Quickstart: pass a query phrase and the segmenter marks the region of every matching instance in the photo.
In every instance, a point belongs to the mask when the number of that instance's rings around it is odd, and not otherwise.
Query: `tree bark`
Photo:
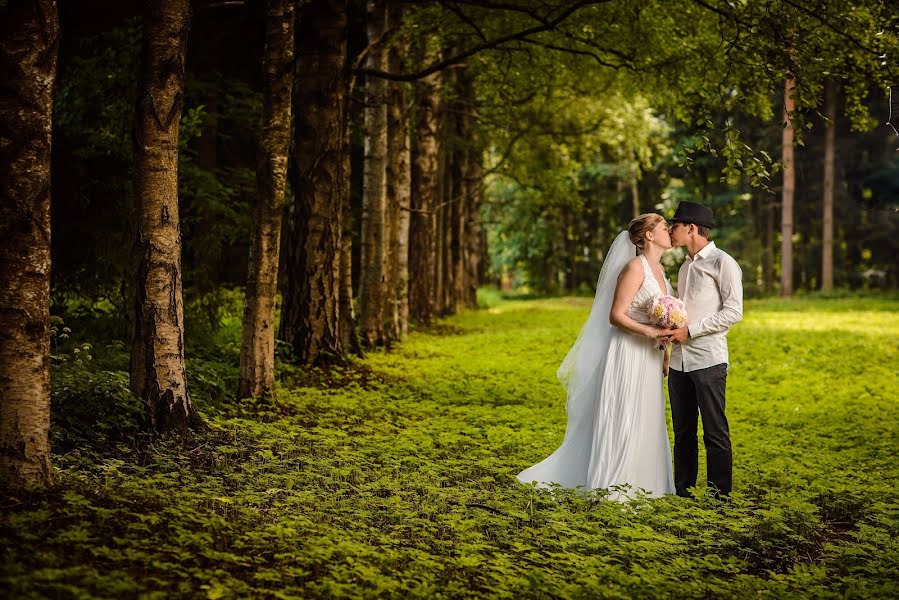
[[[455,313],[454,297],[455,281],[453,245],[455,233],[456,200],[458,195],[457,179],[458,169],[458,155],[456,149],[452,149],[445,154],[444,173],[444,188],[440,214],[442,247],[441,252],[442,263],[441,270],[442,280],[441,285],[442,291],[441,314],[450,315]],[[452,148],[456,143],[455,114],[450,114],[446,120],[447,127],[444,133],[444,146]]]
[[[293,349],[302,364],[324,364],[345,362],[345,350],[341,342],[339,310],[341,245],[341,215],[347,191],[345,155],[345,79],[347,12],[346,0],[314,0],[302,5],[297,33],[298,44],[296,85],[295,148],[296,179],[294,204],[288,221],[287,280],[283,296],[281,336]]]
[[[354,144],[353,128],[357,123],[351,108],[353,102],[351,77],[347,76],[344,80],[346,105],[343,132],[343,165],[344,171],[340,226],[341,232],[339,266],[340,277],[338,305],[338,328],[341,346],[346,351],[363,359],[364,355],[358,333],[354,297],[354,281],[357,288],[360,257],[356,226],[361,220],[362,191],[364,186],[364,144]],[[365,31],[364,5],[357,3],[347,3],[347,33],[345,66],[347,74],[356,57],[367,46]]]
[[[468,205],[466,230],[467,234],[466,239],[467,251],[465,303],[468,308],[478,308],[477,292],[480,282],[482,256],[481,251],[482,228],[480,222],[479,214],[483,199],[483,171],[482,154],[476,146],[468,150],[468,156],[466,162],[468,166],[467,174],[468,182]]]
[[[258,197],[254,212],[252,237],[245,300],[238,391],[238,398],[273,396],[275,392],[275,305],[277,290],[278,261],[290,132],[293,68],[295,4],[293,0],[268,0],[266,38],[263,67],[264,77],[262,132],[256,176]]]
[[[437,315],[443,316],[447,314],[446,291],[446,269],[447,261],[446,257],[447,241],[447,199],[452,192],[449,185],[447,157],[445,155],[441,161],[439,180],[440,179],[439,191],[436,201],[435,217],[436,233],[435,264],[434,278],[435,282],[435,308]],[[442,137],[440,144],[445,147],[446,138]]]
[[[351,191],[352,153],[350,145],[349,122],[344,129],[344,148],[343,167],[346,175],[344,180],[346,187],[342,196],[342,203],[339,217],[340,221],[339,281],[338,314],[338,329],[341,346],[345,352],[353,354],[361,358],[364,356],[356,327],[356,318],[354,302],[353,271],[353,233],[354,217],[351,198]]]
[[[639,179],[640,167],[637,158],[637,153],[632,147],[630,150],[630,156],[632,163],[630,167],[629,180],[632,205],[632,213],[634,218],[638,217],[641,213],[639,190]]]
[[[340,280],[339,285],[338,312],[338,327],[341,346],[346,352],[351,353],[361,358],[364,356],[356,327],[356,319],[354,303],[353,276],[353,231],[354,217],[352,207],[350,187],[350,175],[352,168],[349,126],[345,126],[344,131],[344,153],[343,162],[345,175],[344,182],[346,187],[343,194],[340,216],[340,227],[341,231],[339,265]]]
[[[50,188],[52,108],[59,40],[59,20],[56,0],[31,0],[0,6],[0,121],[0,285],[0,486],[11,491],[49,484],[51,476],[49,433],[50,423],[50,344],[49,321],[50,291]]]
[[[464,253],[465,249],[464,242],[466,234],[465,228],[468,191],[468,181],[466,177],[466,152],[460,148],[454,152],[452,175],[454,195],[451,199],[451,207],[452,223],[450,243],[450,254],[452,266],[452,278],[450,311],[454,313],[458,312],[458,308],[464,301],[465,258]],[[467,144],[467,135],[469,131],[464,117],[458,115],[456,119],[459,135],[459,142]]]
[[[392,82],[389,89],[388,122],[388,162],[387,166],[388,238],[389,259],[388,286],[388,311],[390,325],[389,336],[396,340],[402,340],[408,333],[409,307],[409,232],[411,200],[411,168],[409,118],[405,84]],[[389,71],[399,72],[402,67],[402,59],[408,46],[400,41],[391,46],[388,57]],[[401,17],[401,4],[390,4],[390,22],[399,24]]]
[[[773,293],[775,289],[775,249],[776,202],[773,195],[768,197],[765,206],[765,212],[766,226],[764,262],[765,282],[765,291],[768,293]]]
[[[792,121],[792,115],[795,109],[793,94],[795,87],[795,81],[792,77],[788,77],[785,82],[784,105],[784,115],[785,123],[782,134],[782,149],[783,179],[781,223],[782,245],[781,259],[782,263],[781,274],[781,288],[780,292],[782,296],[793,296],[793,266],[792,247],[795,179],[794,150],[794,131]]]
[[[360,322],[363,341],[369,347],[383,345],[385,341],[384,325],[385,317],[386,270],[385,259],[385,221],[387,186],[387,147],[388,143],[387,126],[386,81],[373,76],[366,83],[364,174],[362,230],[362,261],[360,285]],[[380,39],[387,29],[385,4],[383,0],[369,0],[367,4],[368,10],[368,40],[370,44]],[[370,45],[366,61],[367,68],[383,70],[387,67],[387,53],[381,44]]]
[[[190,399],[185,375],[181,253],[182,248],[178,204],[178,148],[180,117],[182,112],[186,41],[190,18],[190,0],[150,0],[145,6],[143,54],[134,131],[134,181],[135,207],[133,223],[137,289],[131,363],[131,390],[145,401],[151,426],[160,433],[200,425],[200,419]]]
[[[440,183],[438,123],[440,97],[440,74],[434,74],[415,84],[416,117],[413,165],[412,208],[409,249],[410,286],[409,291],[410,317],[423,324],[430,324],[433,315],[435,295],[435,249],[436,223],[434,211],[439,201]]]
[[[834,179],[835,135],[837,113],[836,112],[836,93],[834,81],[829,79],[825,83],[824,95],[825,109],[825,115],[827,119],[825,142],[823,186],[823,220],[822,243],[822,290],[833,290],[833,213]]]

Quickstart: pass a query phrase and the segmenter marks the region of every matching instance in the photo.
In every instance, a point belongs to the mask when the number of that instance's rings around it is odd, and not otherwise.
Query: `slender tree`
[[[409,243],[411,195],[411,167],[409,113],[407,103],[406,84],[391,82],[388,92],[388,131],[387,198],[389,267],[387,281],[387,311],[390,325],[388,335],[395,340],[402,340],[408,334],[409,308]],[[400,39],[391,45],[388,55],[389,71],[399,72],[408,46],[406,40]],[[402,6],[398,1],[388,5],[390,23],[399,24],[402,17]]]
[[[822,279],[821,284],[822,290],[831,290],[833,286],[833,215],[835,134],[837,113],[836,108],[836,91],[832,78],[825,81],[824,102],[825,115],[827,119],[825,139],[823,178],[823,192],[822,271]]]
[[[238,392],[239,397],[259,397],[273,395],[275,391],[274,347],[275,325],[275,306],[283,200],[285,187],[290,130],[294,31],[294,0],[268,0],[266,38],[263,65],[264,80],[262,132],[257,163],[257,200],[254,212],[252,237],[245,300]]]
[[[469,148],[466,163],[466,177],[468,181],[468,207],[466,213],[466,278],[464,302],[468,308],[478,308],[477,291],[480,284],[483,260],[482,249],[486,244],[479,217],[480,208],[483,202],[483,164],[482,154],[476,145]]]
[[[386,81],[379,77],[369,77],[366,83],[366,103],[364,111],[365,135],[361,260],[360,287],[359,300],[362,337],[367,346],[371,347],[385,343],[385,336],[386,254],[385,218],[387,197],[387,149],[388,145],[386,87]],[[386,4],[383,0],[368,0],[367,5],[369,51],[366,58],[366,68],[382,71],[387,67],[387,54],[382,38],[388,26]]]
[[[464,266],[464,248],[467,200],[468,196],[468,182],[465,176],[466,158],[464,149],[460,148],[456,150],[453,164],[452,175],[454,195],[450,200],[450,207],[451,223],[449,240],[450,250],[449,255],[451,266],[452,281],[449,287],[450,293],[450,304],[449,308],[452,313],[458,312],[458,307],[462,303],[465,271]],[[460,122],[461,120],[457,115],[457,123],[459,127],[460,141],[466,133]]]
[[[632,146],[630,152],[631,163],[629,167],[629,172],[628,176],[630,188],[632,204],[632,213],[634,218],[638,217],[641,213],[639,190],[640,167],[636,151]]]
[[[56,0],[27,0],[0,4],[0,180],[0,486],[12,490],[47,484],[51,476],[49,433],[50,423],[50,188],[52,107],[59,40],[59,20]]]
[[[452,219],[451,210],[451,200],[454,194],[452,173],[453,167],[453,154],[447,143],[449,136],[447,120],[444,118],[441,130],[441,138],[440,145],[443,151],[441,159],[440,174],[440,180],[442,184],[440,194],[435,212],[437,227],[437,255],[435,276],[437,293],[436,298],[437,313],[442,316],[451,314],[450,301],[452,286],[452,264],[450,250]],[[447,112],[442,111],[443,117]]]
[[[340,194],[342,201],[340,213],[340,248],[339,269],[340,277],[338,297],[338,329],[341,346],[345,352],[364,358],[362,346],[357,328],[357,319],[354,298],[354,287],[358,287],[358,277],[354,277],[354,264],[357,272],[359,255],[358,231],[361,218],[362,190],[364,183],[364,139],[360,144],[357,138],[365,137],[357,134],[355,130],[362,128],[358,116],[353,113],[352,108],[364,104],[364,100],[354,97],[353,92],[357,82],[356,77],[350,74],[352,65],[367,45],[365,17],[367,6],[357,1],[347,3],[347,31],[345,68],[348,75],[344,77],[346,114],[343,130],[343,161],[344,177],[340,183],[343,187]]]
[[[433,315],[435,296],[435,251],[436,225],[434,211],[439,201],[440,187],[438,116],[440,101],[440,74],[436,73],[415,83],[415,133],[412,178],[412,212],[410,226],[409,257],[410,283],[409,293],[410,317],[421,323],[429,324]]]
[[[795,183],[794,144],[794,131],[792,119],[795,108],[795,101],[793,96],[795,88],[795,81],[792,76],[788,76],[785,82],[784,95],[784,117],[785,121],[782,133],[782,149],[783,181],[781,211],[781,258],[782,262],[781,275],[781,288],[780,292],[782,296],[793,296],[793,264],[792,249]]]
[[[187,36],[190,19],[190,0],[147,0],[144,15],[144,36],[139,91],[134,130],[134,191],[133,244],[136,267],[136,301],[131,363],[131,387],[134,394],[146,402],[150,423],[159,433],[200,424],[199,416],[191,402],[185,375],[181,254],[182,250],[178,202],[178,146],[180,118],[183,104],[183,85]]]
[[[313,0],[302,4],[297,32],[296,86],[294,91],[296,107],[294,157],[296,176],[294,198],[287,225],[286,272],[280,335],[293,349],[299,361],[305,364],[321,364],[344,361],[345,350],[341,342],[340,322],[341,254],[342,215],[347,193],[346,174],[345,96],[346,92],[345,72],[347,37],[347,0]]]

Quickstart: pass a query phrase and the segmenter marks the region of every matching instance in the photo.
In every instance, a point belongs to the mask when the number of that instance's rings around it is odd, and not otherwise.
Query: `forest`
[[[899,291],[899,12],[886,0],[0,0],[0,581],[11,597],[884,597],[899,596],[899,467],[895,465]],[[734,447],[734,493],[726,504],[704,494],[611,502],[608,490],[544,490],[516,482],[514,475],[558,447],[565,432],[565,396],[555,372],[587,318],[607,249],[633,218],[648,212],[670,219],[681,202],[699,202],[715,211],[714,241],[738,262],[746,302],[743,319],[731,332],[728,404]],[[674,290],[686,251],[675,247],[660,259]]]

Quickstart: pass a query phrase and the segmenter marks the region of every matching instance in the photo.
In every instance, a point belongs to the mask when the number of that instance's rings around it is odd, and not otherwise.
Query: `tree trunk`
[[[639,190],[639,181],[640,167],[637,158],[637,152],[631,147],[630,154],[632,163],[630,169],[630,175],[629,179],[632,205],[632,213],[634,218],[638,217],[641,213]]]
[[[774,249],[775,243],[776,203],[774,196],[767,196],[767,201],[765,205],[766,232],[765,239],[765,261],[764,265],[765,279],[765,291],[768,293],[773,293],[775,288],[775,273],[774,269],[775,261],[775,253]]]
[[[440,192],[436,198],[436,207],[434,213],[435,230],[434,259],[433,263],[434,269],[432,276],[434,283],[434,308],[435,312],[439,317],[444,315],[443,271],[444,261],[443,255],[444,245],[444,234],[443,211],[441,206],[445,181],[441,178]]]
[[[442,208],[440,215],[442,223],[442,265],[441,272],[443,279],[441,286],[443,291],[442,300],[442,314],[450,315],[455,313],[454,297],[455,281],[453,245],[455,233],[456,201],[458,193],[458,183],[457,174],[458,168],[457,151],[454,149],[446,153],[444,169],[444,195],[441,202]],[[448,127],[444,134],[445,146],[454,145],[456,133],[454,125],[456,115],[451,115],[447,122]]]
[[[182,250],[178,200],[178,146],[180,118],[183,105],[183,85],[187,34],[190,17],[190,0],[152,0],[147,3],[144,15],[143,59],[134,129],[134,255],[136,266],[136,301],[131,363],[131,390],[145,401],[151,426],[160,433],[200,425],[199,416],[191,402],[185,375],[181,254]]]
[[[458,307],[464,303],[465,273],[464,239],[467,233],[465,229],[468,192],[468,182],[466,176],[466,156],[464,150],[456,150],[453,167],[454,193],[452,200],[452,224],[451,245],[452,271],[452,292],[451,309],[453,313],[458,312]],[[464,120],[459,120],[461,138],[466,132]]]
[[[409,280],[409,239],[411,180],[409,121],[406,88],[403,83],[392,83],[389,92],[388,125],[388,161],[387,170],[388,232],[389,263],[390,267],[388,282],[388,311],[391,325],[389,334],[393,339],[401,340],[408,334],[409,304],[408,292]],[[402,58],[406,51],[406,45],[393,44],[388,59],[390,72],[399,72],[402,67]],[[401,16],[399,4],[390,4],[390,18],[392,23],[399,24]]]
[[[16,2],[0,7],[0,87],[5,91],[0,97],[0,260],[0,484],[4,489],[17,490],[48,484],[51,477],[49,434],[50,422],[50,343],[49,322],[50,288],[50,190],[52,107],[59,41],[59,20],[56,0],[34,0],[27,2]]]
[[[286,178],[290,130],[294,33],[294,0],[269,0],[268,5],[264,62],[263,123],[257,170],[257,201],[254,213],[252,237],[245,300],[238,391],[238,398],[275,395],[274,349],[275,307],[282,211]]]
[[[823,194],[823,221],[822,244],[822,290],[832,290],[833,286],[833,207],[834,185],[834,168],[836,115],[836,93],[834,81],[829,79],[825,83],[825,115],[827,119],[825,142]]]
[[[346,352],[351,353],[361,358],[364,356],[356,327],[356,319],[354,303],[353,272],[353,231],[354,217],[351,200],[350,183],[350,175],[352,167],[349,126],[344,128],[344,151],[343,164],[346,175],[344,180],[347,186],[343,195],[343,201],[340,214],[340,228],[341,232],[340,243],[339,268],[340,276],[338,306],[338,328],[341,346]]]
[[[415,83],[416,109],[416,133],[414,145],[412,200],[409,249],[410,286],[409,292],[410,316],[420,323],[429,324],[433,316],[435,295],[435,248],[436,226],[434,210],[438,205],[440,186],[438,120],[440,89],[439,74],[434,74]]]
[[[782,263],[781,274],[781,296],[793,296],[793,268],[792,247],[795,182],[794,147],[794,131],[792,121],[792,116],[795,106],[793,95],[795,87],[795,80],[790,76],[786,81],[784,98],[785,104],[784,115],[785,123],[782,134],[782,150],[783,178],[781,223],[782,243],[781,259]]]
[[[345,83],[344,151],[343,162],[345,187],[340,215],[341,235],[339,264],[340,276],[338,306],[338,328],[341,346],[346,353],[351,353],[363,359],[364,355],[357,329],[356,313],[354,303],[354,289],[358,288],[358,276],[360,257],[356,227],[361,221],[362,193],[364,182],[364,144],[354,143],[358,120],[352,107],[359,106],[358,102],[353,102],[352,88],[355,84],[351,76],[346,76]],[[367,45],[365,30],[365,5],[355,2],[347,4],[347,33],[345,66],[347,74],[351,65]]]
[[[387,106],[385,101],[386,81],[376,77],[369,77],[366,83],[365,124],[365,145],[362,232],[362,260],[360,286],[360,322],[363,341],[369,348],[385,343],[384,327],[385,313],[384,309],[385,283],[385,219],[387,188]],[[383,0],[368,0],[368,40],[370,45],[381,37],[387,29],[385,4]],[[385,70],[387,54],[381,43],[370,47],[366,60],[366,68]]]
[[[468,207],[466,216],[468,220],[466,226],[467,264],[465,304],[470,308],[478,308],[477,291],[480,284],[481,266],[482,257],[481,252],[481,245],[482,229],[479,217],[479,213],[483,197],[483,169],[481,152],[476,148],[469,148],[466,162],[468,166],[467,175],[468,181]]]
[[[344,180],[347,186],[343,195],[340,217],[340,226],[341,232],[339,266],[340,275],[338,309],[339,322],[338,327],[341,346],[346,352],[354,354],[360,358],[364,356],[357,332],[353,290],[353,230],[354,218],[351,199],[351,193],[349,188],[351,181],[350,176],[352,168],[351,152],[349,133],[349,125],[344,130],[344,151],[343,164],[346,175]]]
[[[295,91],[297,111],[295,118],[295,154],[296,178],[294,203],[288,222],[287,279],[283,297],[281,336],[293,349],[302,364],[325,364],[345,361],[345,350],[341,343],[339,311],[341,246],[341,215],[347,191],[345,156],[345,74],[347,14],[346,0],[314,0],[302,5],[297,33],[298,47]]]

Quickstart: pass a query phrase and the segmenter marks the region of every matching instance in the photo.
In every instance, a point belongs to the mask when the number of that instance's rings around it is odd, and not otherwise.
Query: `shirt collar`
[[[710,241],[707,245],[700,250],[691,260],[694,261],[700,259],[704,259],[708,257],[716,248],[715,241]]]

